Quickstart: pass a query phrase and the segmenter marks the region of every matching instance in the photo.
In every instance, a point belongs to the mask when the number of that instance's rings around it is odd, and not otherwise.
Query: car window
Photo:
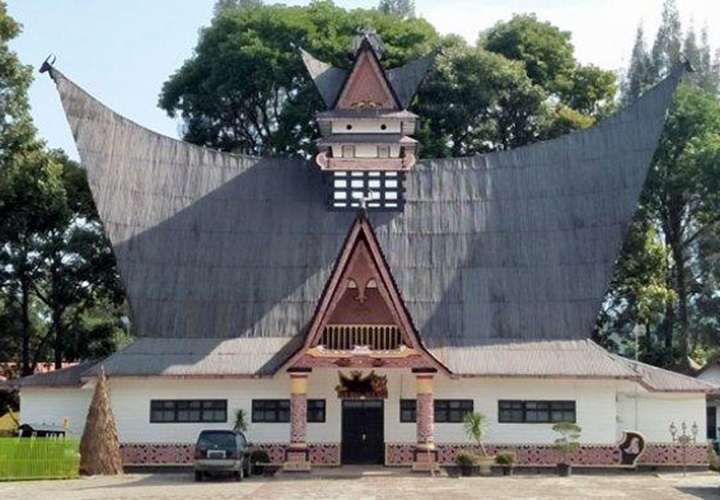
[[[198,440],[198,447],[206,449],[210,448],[231,449],[236,449],[235,435],[232,433],[202,433]]]

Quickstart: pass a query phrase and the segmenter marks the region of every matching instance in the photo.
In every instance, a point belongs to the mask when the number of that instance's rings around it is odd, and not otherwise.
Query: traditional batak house
[[[302,51],[301,56],[327,108],[316,116],[321,133],[314,162],[225,154],[158,135],[111,111],[50,65],[45,67],[55,82],[127,290],[138,340],[105,360],[21,380],[22,416],[32,421],[69,420],[71,432],[81,431],[96,374],[102,364],[110,379],[113,406],[126,464],[186,464],[192,460],[193,443],[201,429],[232,427],[238,409],[246,412],[249,440],[268,451],[273,462],[294,470],[353,463],[375,463],[424,469],[452,461],[457,450],[471,446],[462,423],[467,412],[480,412],[488,418],[487,451],[513,450],[521,467],[555,465],[553,422],[574,421],[583,428],[575,465],[597,467],[678,464],[681,454],[669,431],[670,423],[705,426],[705,399],[708,383],[612,355],[589,339],[628,224],[631,219],[681,71],[676,71],[633,104],[587,130],[510,151],[452,159],[418,159],[417,117],[407,109],[432,61],[431,55],[394,69],[383,68],[383,44],[373,32],[361,32],[353,42],[354,63],[350,69],[335,68]],[[686,451],[689,464],[706,464],[706,447],[701,440]]]

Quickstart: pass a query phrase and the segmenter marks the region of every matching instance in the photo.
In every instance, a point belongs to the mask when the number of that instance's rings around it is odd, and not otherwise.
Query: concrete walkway
[[[355,470],[355,477],[331,477],[293,478],[282,476],[275,478],[254,478],[238,483],[230,481],[208,481],[195,484],[190,474],[130,474],[119,477],[100,477],[61,481],[0,483],[0,500],[49,499],[53,500],[136,499],[220,500],[229,499],[276,500],[304,500],[327,499],[351,500],[442,499],[456,500],[477,499],[499,500],[520,499],[546,500],[595,499],[659,500],[674,499],[720,499],[717,474],[705,473],[693,473],[684,478],[679,474],[660,475],[631,473],[592,475],[576,475],[570,478],[561,478],[551,475],[543,475],[485,478],[458,478],[415,476],[393,469],[374,470]]]

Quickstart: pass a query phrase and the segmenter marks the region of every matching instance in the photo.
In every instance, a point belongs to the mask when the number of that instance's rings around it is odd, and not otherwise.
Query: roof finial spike
[[[52,53],[48,55],[48,56],[44,61],[41,66],[39,70],[40,74],[41,73],[49,72],[52,79],[53,77],[52,72],[53,66],[56,60],[56,56]]]

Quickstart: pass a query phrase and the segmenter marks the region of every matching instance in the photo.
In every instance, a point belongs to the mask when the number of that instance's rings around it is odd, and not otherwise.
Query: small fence
[[[56,479],[77,478],[79,471],[79,441],[72,439],[38,438],[0,438],[0,481],[15,480],[44,479]]]

